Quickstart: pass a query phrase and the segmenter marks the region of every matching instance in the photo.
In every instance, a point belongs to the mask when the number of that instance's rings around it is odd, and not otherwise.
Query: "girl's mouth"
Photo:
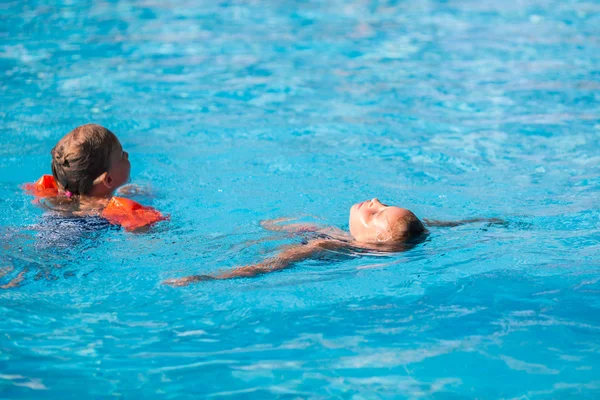
[[[365,202],[365,201],[362,202],[358,204],[360,205],[358,205],[357,210],[360,209]]]

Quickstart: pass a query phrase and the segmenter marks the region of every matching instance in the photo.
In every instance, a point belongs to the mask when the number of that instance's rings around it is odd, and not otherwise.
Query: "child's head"
[[[99,125],[93,124],[87,124],[76,128],[61,139],[52,150],[52,173],[61,190],[76,195],[85,195],[99,197],[111,196],[117,188],[128,181],[130,172],[130,165],[127,152],[124,152],[118,139],[111,131]]]
[[[374,199],[353,205],[350,210],[349,228],[351,234],[356,241],[365,243],[380,244],[392,244],[405,242],[426,232],[426,229],[419,219],[409,210],[398,207],[384,205],[376,197]]]

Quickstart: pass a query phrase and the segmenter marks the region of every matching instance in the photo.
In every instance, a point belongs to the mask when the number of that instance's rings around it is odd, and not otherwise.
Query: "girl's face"
[[[353,205],[350,210],[349,226],[350,232],[356,241],[367,243],[384,243],[393,239],[393,230],[398,221],[402,220],[411,213],[409,210],[398,207],[390,206],[383,204],[376,198],[366,201]]]
[[[112,180],[112,185],[113,190],[115,190],[129,181],[130,173],[130,163],[128,159],[128,153],[123,150],[122,146],[119,142],[117,147],[116,146],[111,155],[111,166],[108,172],[109,175]]]

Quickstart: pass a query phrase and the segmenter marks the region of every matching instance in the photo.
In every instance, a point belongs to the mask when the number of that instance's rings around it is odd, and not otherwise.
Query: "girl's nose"
[[[129,157],[128,152],[124,151],[123,154],[124,152],[124,158],[128,160],[128,155]]]

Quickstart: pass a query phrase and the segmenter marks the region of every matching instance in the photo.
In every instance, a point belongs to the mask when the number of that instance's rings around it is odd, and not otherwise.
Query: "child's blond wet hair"
[[[409,211],[409,213],[401,219],[390,225],[391,235],[391,242],[403,242],[408,241],[417,237],[427,232],[426,228],[418,217],[413,213]]]
[[[87,195],[94,185],[94,180],[111,168],[111,155],[113,151],[119,144],[117,137],[109,130],[97,124],[87,124],[78,127],[63,137],[51,151],[52,159],[52,173],[61,190],[76,195]]]

